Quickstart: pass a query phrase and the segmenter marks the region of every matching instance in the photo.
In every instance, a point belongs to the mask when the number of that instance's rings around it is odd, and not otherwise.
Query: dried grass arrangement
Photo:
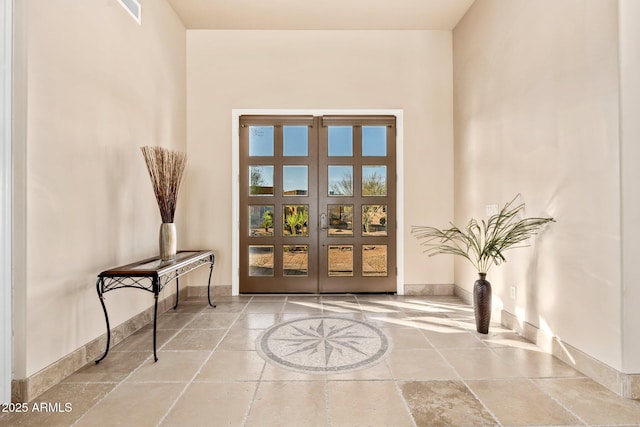
[[[178,194],[186,163],[186,153],[155,146],[153,147],[146,146],[141,148],[151,180],[163,223],[173,223]]]

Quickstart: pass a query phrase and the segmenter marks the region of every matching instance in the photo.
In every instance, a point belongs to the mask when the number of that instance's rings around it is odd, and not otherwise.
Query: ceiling
[[[187,29],[290,30],[452,30],[475,0],[237,0],[168,0]]]

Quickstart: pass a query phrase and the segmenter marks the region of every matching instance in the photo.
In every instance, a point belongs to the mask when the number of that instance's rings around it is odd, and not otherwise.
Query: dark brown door
[[[322,117],[300,116],[242,116],[240,120],[240,293],[294,292],[299,293],[377,292],[391,292],[396,290],[395,143],[395,118],[388,116],[326,116]]]
[[[319,292],[390,292],[396,289],[396,259],[395,243],[396,239],[395,198],[395,117],[332,117],[324,116],[320,130],[319,161],[319,202],[320,222],[319,241],[320,261]]]

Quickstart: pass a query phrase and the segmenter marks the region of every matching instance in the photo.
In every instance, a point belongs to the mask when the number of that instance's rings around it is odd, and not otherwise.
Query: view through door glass
[[[288,292],[293,293],[391,292],[396,291],[395,143],[395,118],[390,116],[241,116],[240,124],[240,293]]]

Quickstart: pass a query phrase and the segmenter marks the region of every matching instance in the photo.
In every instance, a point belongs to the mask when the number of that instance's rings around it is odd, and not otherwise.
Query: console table
[[[153,345],[154,361],[158,360],[156,353],[156,331],[158,300],[159,294],[166,285],[175,279],[176,285],[176,301],[173,308],[176,309],[178,305],[178,281],[179,277],[188,273],[203,265],[209,265],[209,272],[207,288],[208,304],[212,307],[216,307],[211,301],[211,279],[215,258],[213,252],[209,250],[178,251],[174,259],[167,261],[162,261],[157,257],[150,258],[104,271],[99,274],[96,285],[98,295],[104,312],[107,330],[107,342],[105,352],[95,363],[102,361],[107,355],[109,351],[111,334],[109,321],[104,294],[115,289],[128,288],[141,289],[153,293],[154,297]]]

